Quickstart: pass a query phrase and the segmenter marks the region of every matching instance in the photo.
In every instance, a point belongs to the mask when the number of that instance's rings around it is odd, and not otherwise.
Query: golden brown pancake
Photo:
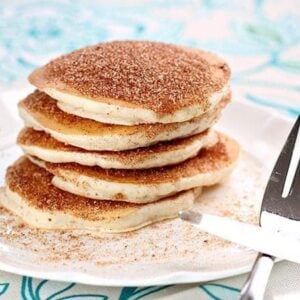
[[[189,158],[193,157],[203,148],[211,146],[217,142],[217,134],[212,130],[208,130],[190,137],[165,142],[161,142],[155,145],[148,147],[122,151],[90,151],[69,145],[63,143],[53,138],[49,134],[26,127],[20,133],[18,137],[17,142],[21,147],[25,153],[46,161],[56,163],[61,163],[74,162],[83,165],[93,166],[97,165],[103,168],[126,169],[141,169],[157,167],[179,163]]]
[[[200,50],[158,42],[138,41],[114,41],[95,45],[80,49],[55,59],[44,66],[34,71],[29,77],[29,81],[39,89],[45,92],[63,104],[73,108],[76,115],[76,107],[86,112],[102,114],[101,122],[130,125],[145,123],[170,123],[187,121],[213,108],[217,104],[228,89],[228,82],[230,75],[230,70],[225,61],[213,54]]]
[[[200,117],[185,122],[169,124],[147,124],[131,126],[113,125],[106,124],[68,114],[57,108],[56,101],[42,92],[36,91],[19,103],[19,111],[26,124],[39,130],[43,130],[50,134],[56,139],[68,144],[89,150],[96,150],[100,151],[105,150],[117,151],[137,148],[151,145],[161,141],[174,139],[195,134],[203,131],[212,126],[219,117],[221,109],[226,105],[230,98],[226,98],[213,110],[207,112]]]
[[[191,206],[195,197],[199,194],[199,190],[183,192],[168,198],[149,204],[143,205],[124,202],[108,201],[98,201],[91,199],[78,196],[61,190],[52,185],[51,181],[53,176],[52,174],[32,163],[26,157],[22,157],[8,168],[6,176],[6,189],[7,197],[2,197],[1,204],[21,217],[24,221],[37,227],[55,229],[71,229],[94,230],[104,232],[120,232],[133,230],[154,222],[169,218],[173,218],[177,216],[179,210],[187,208]]]
[[[232,170],[238,158],[239,152],[239,146],[236,141],[223,134],[219,134],[217,143],[213,146],[209,148],[201,150],[198,155],[179,164],[175,165],[143,170],[131,170],[103,169],[96,166],[92,167],[84,166],[74,163],[56,164],[43,161],[31,156],[32,161],[45,168],[55,175],[53,179],[53,184],[62,189],[72,193],[96,199],[103,199],[131,201],[137,203],[147,203],[162,198],[180,191],[200,186],[213,185],[223,180]]]

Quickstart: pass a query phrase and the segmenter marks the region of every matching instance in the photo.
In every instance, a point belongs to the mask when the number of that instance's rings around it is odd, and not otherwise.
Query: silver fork
[[[260,218],[260,225],[280,232],[296,232],[300,233],[300,166],[299,160],[300,154],[300,137],[299,133],[300,119],[299,115],[297,120],[291,131],[275,165],[266,188],[262,204]],[[240,296],[239,300],[256,300],[263,299],[264,294],[271,271],[275,260],[274,256],[268,255],[263,253],[259,253],[250,274],[243,287]]]

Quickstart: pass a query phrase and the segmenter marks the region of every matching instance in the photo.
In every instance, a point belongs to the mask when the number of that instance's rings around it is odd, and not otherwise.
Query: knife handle
[[[252,269],[241,291],[240,295],[239,300],[261,300],[263,299],[269,277],[271,273],[272,268],[274,264],[275,257],[265,254],[259,253],[254,264]]]

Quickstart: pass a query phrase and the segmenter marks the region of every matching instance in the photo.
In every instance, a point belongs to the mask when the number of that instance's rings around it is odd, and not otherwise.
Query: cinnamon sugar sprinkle
[[[95,45],[80,49],[53,60],[43,67],[33,72],[29,78],[30,82],[39,88],[52,87],[65,92],[100,100],[104,98],[118,100],[137,107],[146,108],[162,114],[171,113],[179,109],[196,104],[200,106],[205,110],[209,109],[208,97],[213,93],[220,90],[228,82],[230,75],[230,70],[228,66],[223,60],[212,54],[203,51],[159,42],[141,41],[114,41]]]
[[[76,272],[80,271],[100,277],[112,278],[114,269],[116,278],[119,278],[119,274],[129,274],[134,279],[139,279],[141,274],[133,271],[134,263],[138,261],[138,270],[144,271],[148,274],[149,264],[162,263],[168,263],[168,272],[177,268],[194,271],[196,264],[198,270],[223,270],[232,266],[232,255],[239,258],[235,261],[245,263],[247,253],[245,249],[210,235],[189,224],[178,219],[156,223],[133,232],[117,234],[93,234],[85,231],[47,230],[37,229],[23,223],[20,218],[1,207],[0,242],[9,251],[1,253],[7,264],[22,266],[38,271],[47,270],[51,267],[55,270]],[[248,154],[242,153],[240,162],[230,177],[221,185],[207,189],[196,203],[193,209],[198,212],[225,216],[245,222],[254,224],[258,224],[261,201],[267,179],[267,175],[263,167],[257,162],[256,158]],[[9,226],[11,233],[6,233]],[[254,260],[254,253],[249,264]]]

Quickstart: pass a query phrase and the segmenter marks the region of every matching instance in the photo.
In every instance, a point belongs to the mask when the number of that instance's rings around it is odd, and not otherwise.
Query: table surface
[[[157,40],[182,44],[206,49],[220,54],[228,61],[232,69],[232,90],[245,100],[261,105],[293,118],[300,112],[299,92],[300,88],[300,1],[262,1],[258,0],[238,1],[205,0],[141,1],[130,0],[126,1],[48,1],[30,0],[24,1],[0,1],[0,96],[7,92],[12,92],[22,84],[31,70],[58,55],[79,47],[100,41],[116,39],[138,39]],[[0,298],[9,299],[169,299],[236,299],[246,275],[239,276],[209,283],[171,286],[109,288],[57,282],[37,279],[0,272]],[[300,266],[286,262],[281,262],[276,265],[272,274],[265,299],[300,299]]]

